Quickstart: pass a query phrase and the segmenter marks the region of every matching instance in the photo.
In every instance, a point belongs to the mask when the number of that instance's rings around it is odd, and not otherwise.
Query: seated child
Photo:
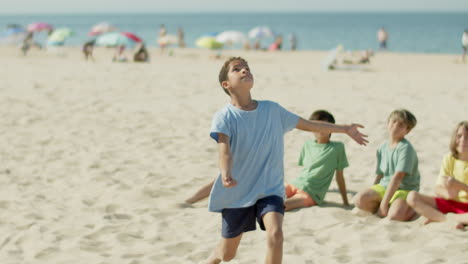
[[[413,190],[418,191],[420,186],[420,175],[418,169],[418,160],[416,152],[412,145],[405,137],[415,126],[417,121],[413,114],[407,110],[403,109],[399,109],[392,112],[388,118],[388,125],[389,139],[382,144],[377,151],[377,162],[376,177],[374,182],[374,186],[358,193],[355,198],[355,203],[356,207],[362,210],[373,213],[377,213],[382,217],[388,217],[392,220],[407,221],[411,219],[415,214],[414,210],[407,204],[406,199],[409,192]]]
[[[345,181],[343,175],[343,169],[348,166],[348,163],[343,143],[330,141],[331,133],[322,133],[314,132],[315,140],[310,140],[303,145],[299,161],[299,165],[304,166],[301,175],[290,184],[285,184],[285,191],[288,199],[285,202],[285,210],[288,211],[296,208],[313,206],[322,204],[324,198],[333,178],[333,174],[336,170],[336,180],[341,193],[344,205],[349,205],[347,197]],[[205,185],[189,198],[185,201],[188,203],[194,203],[209,196],[214,181]],[[326,111],[322,110],[317,110],[310,116],[309,120],[323,121],[335,124],[334,116]]]
[[[450,150],[452,151],[444,156],[437,183],[435,189],[436,197],[421,194],[412,190],[408,196],[408,203],[419,214],[427,218],[426,224],[434,221],[439,222],[445,221],[447,213],[455,213],[455,220],[460,223],[456,228],[464,228],[464,225],[468,225],[468,195],[468,121],[464,121],[459,123],[453,133],[450,144]]]
[[[333,178],[333,173],[336,172],[336,179],[343,201],[343,205],[349,206],[348,202],[345,181],[343,175],[343,170],[348,164],[344,146],[342,142],[330,141],[331,134],[314,132],[315,140],[310,140],[305,143],[302,148],[299,161],[299,165],[304,167],[300,175],[290,184],[285,184],[287,198],[285,202],[285,210],[288,211],[297,208],[321,205]],[[314,120],[335,123],[333,115],[325,110],[317,110],[310,116],[309,120]]]

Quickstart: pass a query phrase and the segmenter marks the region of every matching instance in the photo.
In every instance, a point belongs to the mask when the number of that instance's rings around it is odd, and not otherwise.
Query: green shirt
[[[315,202],[319,205],[322,203],[326,193],[327,192],[333,178],[333,175],[336,170],[342,170],[349,165],[348,163],[345,151],[344,144],[340,142],[335,142],[331,141],[325,144],[320,144],[314,140],[306,141],[302,148],[298,164],[304,167],[301,173],[296,179],[291,182],[292,185],[308,193]]]
[[[385,188],[387,188],[390,181],[396,172],[405,172],[406,174],[401,183],[398,189],[407,190],[414,190],[418,191],[420,186],[420,175],[418,169],[418,160],[416,152],[411,144],[408,140],[404,139],[398,143],[396,147],[392,148],[387,140],[377,149],[377,166],[376,173],[383,176],[379,184]]]

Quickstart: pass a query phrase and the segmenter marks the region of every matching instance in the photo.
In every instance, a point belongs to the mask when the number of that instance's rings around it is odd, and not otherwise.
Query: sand
[[[158,49],[151,49],[151,64],[114,63],[110,61],[113,51],[102,49],[95,50],[96,62],[84,62],[78,47],[47,53],[34,50],[26,57],[20,55],[18,49],[2,47],[0,51],[0,256],[2,264],[25,263],[89,264],[200,263],[208,256],[220,237],[221,215],[208,212],[206,199],[190,207],[181,204],[188,195],[217,175],[217,145],[208,135],[213,114],[230,100],[217,84],[217,76],[223,60],[210,59],[212,52],[190,49],[174,51],[175,56],[161,56]],[[374,179],[376,149],[386,138],[386,118],[392,110],[403,107],[413,111],[419,122],[408,137],[418,152],[421,176],[421,193],[432,194],[443,155],[448,152],[448,145],[453,128],[459,121],[468,119],[468,64],[461,64],[457,55],[377,53],[365,71],[322,71],[320,64],[327,53],[310,51],[271,53],[263,52],[225,51],[222,56],[241,55],[248,60],[255,77],[253,97],[259,100],[272,100],[306,118],[316,109],[327,109],[333,113],[338,123],[362,123],[370,142],[367,147],[360,146],[343,135],[336,134],[331,138],[345,143],[350,166],[344,172],[350,200],[357,192],[371,185]],[[434,223],[424,227],[422,218],[406,223],[383,220],[373,215],[361,217],[351,214],[352,207],[343,207],[334,181],[324,206],[286,212],[284,223],[284,263],[467,263],[466,232],[454,230],[454,222]],[[263,263],[266,245],[264,232],[258,231],[244,234],[236,259],[230,263]],[[294,130],[285,136],[285,179],[290,180],[299,175],[300,167],[296,165],[302,143],[314,136],[310,133]]]

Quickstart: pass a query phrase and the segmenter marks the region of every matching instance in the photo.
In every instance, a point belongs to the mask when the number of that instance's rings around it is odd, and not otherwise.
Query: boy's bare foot
[[[463,230],[464,232],[465,228],[466,225],[462,223],[458,223],[455,227],[456,229]]]
[[[423,223],[425,225],[430,224],[428,223],[434,222],[434,221],[430,219],[426,219]]]

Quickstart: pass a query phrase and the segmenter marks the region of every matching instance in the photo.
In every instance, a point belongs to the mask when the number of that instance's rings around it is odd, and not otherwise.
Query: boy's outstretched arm
[[[232,178],[231,169],[232,171],[232,158],[230,148],[229,138],[226,134],[218,133],[219,158],[219,166],[222,178],[223,186],[227,188],[230,188],[236,186],[237,184],[236,180]]]
[[[336,181],[340,191],[342,197],[343,203],[345,206],[349,206],[349,205],[347,197],[347,193],[345,181],[344,177],[343,170],[338,170],[340,171],[336,171]]]
[[[296,128],[301,130],[313,132],[334,133],[344,133],[351,137],[356,142],[361,145],[366,145],[368,142],[366,138],[368,136],[359,132],[358,128],[362,128],[365,127],[359,124],[343,125],[338,125],[326,122],[320,121],[314,121],[306,120],[300,117],[296,127]]]

